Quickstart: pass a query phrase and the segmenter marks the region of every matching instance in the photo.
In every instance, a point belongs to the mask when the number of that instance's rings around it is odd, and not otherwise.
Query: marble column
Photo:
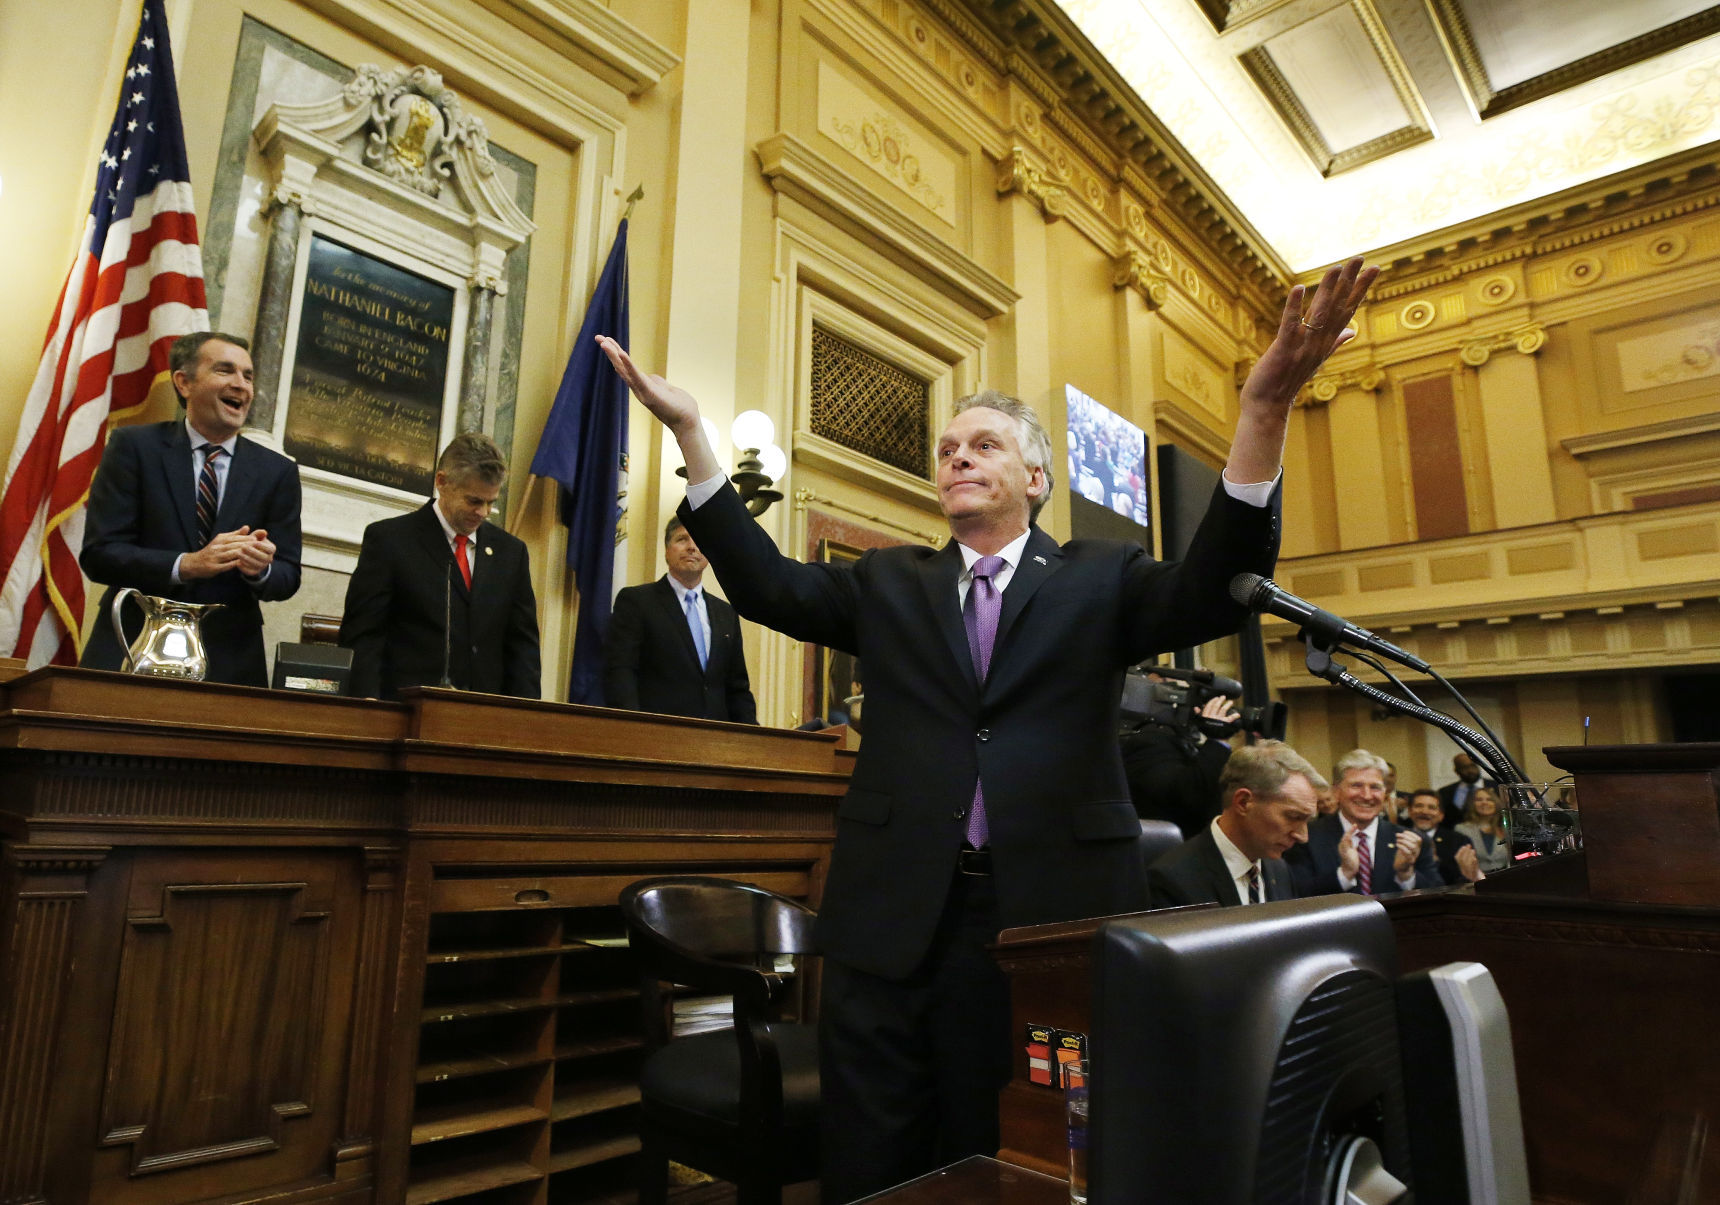
[[[483,431],[487,396],[488,364],[495,301],[497,290],[493,281],[474,280],[471,289],[471,303],[468,316],[457,425],[459,433]]]
[[[303,217],[301,197],[277,194],[260,288],[257,315],[252,334],[252,355],[254,371],[254,398],[247,425],[266,432],[273,431],[284,356],[284,348]]]

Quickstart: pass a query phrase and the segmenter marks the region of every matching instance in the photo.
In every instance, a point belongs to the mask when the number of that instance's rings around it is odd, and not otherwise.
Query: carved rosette
[[[1512,330],[1466,342],[1460,350],[1460,358],[1464,364],[1478,368],[1488,362],[1494,352],[1514,349],[1521,354],[1534,355],[1545,345],[1548,336],[1545,327],[1539,324],[1531,324]]]
[[[1051,172],[1035,163],[1026,149],[1016,145],[1001,162],[997,183],[998,195],[1019,193],[1035,203],[1040,209],[1048,222],[1060,219],[1067,212],[1068,188],[1053,176]]]
[[[1149,310],[1159,310],[1169,301],[1171,284],[1170,279],[1158,269],[1156,261],[1138,249],[1131,249],[1113,261],[1112,283],[1114,288],[1134,288],[1141,294]]]

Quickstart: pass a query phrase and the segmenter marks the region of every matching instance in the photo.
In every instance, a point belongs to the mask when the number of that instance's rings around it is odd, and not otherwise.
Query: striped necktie
[[[1363,895],[1372,895],[1372,856],[1366,829],[1356,829],[1355,842],[1359,859],[1357,874],[1357,882]]]
[[[1260,867],[1258,863],[1253,863],[1248,870],[1247,885],[1248,889],[1246,903],[1265,903],[1261,885]]]
[[[218,459],[226,452],[218,445],[206,443],[204,463],[197,484],[196,516],[198,527],[198,548],[206,546],[215,534],[215,524],[218,507],[219,487],[217,472]]]

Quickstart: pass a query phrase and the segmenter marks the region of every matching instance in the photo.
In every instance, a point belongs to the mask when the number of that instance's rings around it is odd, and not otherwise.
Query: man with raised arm
[[[598,340],[634,393],[678,440],[691,482],[680,513],[739,614],[794,637],[856,654],[866,667],[867,729],[847,795],[839,807],[837,837],[818,922],[826,973],[820,1024],[824,1202],[848,1201],[967,1156],[998,1149],[997,1096],[1011,1069],[1007,982],[985,949],[1001,928],[1144,909],[1150,899],[1135,845],[1139,830],[1116,741],[1124,669],[1164,649],[1193,646],[1237,630],[1245,613],[1227,593],[1235,573],[1271,573],[1279,540],[1278,478],[1289,409],[1299,389],[1333,350],[1354,335],[1345,327],[1376,273],[1357,260],[1328,272],[1304,314],[1304,288],[1291,289],[1276,338],[1241,389],[1239,425],[1221,485],[1183,562],[1157,563],[1137,545],[1084,539],[1060,546],[1032,522],[1052,491],[1050,439],[1029,406],[991,390],[962,400],[936,447],[936,488],[953,539],[941,550],[904,546],[869,551],[853,564],[803,564],[781,554],[729,486],[701,428],[696,400],[661,377],[642,373],[613,339]]]

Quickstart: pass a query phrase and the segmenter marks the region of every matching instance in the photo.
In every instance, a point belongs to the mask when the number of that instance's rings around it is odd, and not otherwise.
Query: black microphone
[[[1263,611],[1290,621],[1302,628],[1335,643],[1348,645],[1376,653],[1421,672],[1431,671],[1428,663],[1365,629],[1357,626],[1288,592],[1271,580],[1252,573],[1241,573],[1231,580],[1229,591],[1233,600],[1253,611]]]
[[[451,657],[451,608],[453,560],[448,564],[445,576],[444,652],[444,660],[442,676],[437,686],[450,689],[455,688],[450,675]]]

